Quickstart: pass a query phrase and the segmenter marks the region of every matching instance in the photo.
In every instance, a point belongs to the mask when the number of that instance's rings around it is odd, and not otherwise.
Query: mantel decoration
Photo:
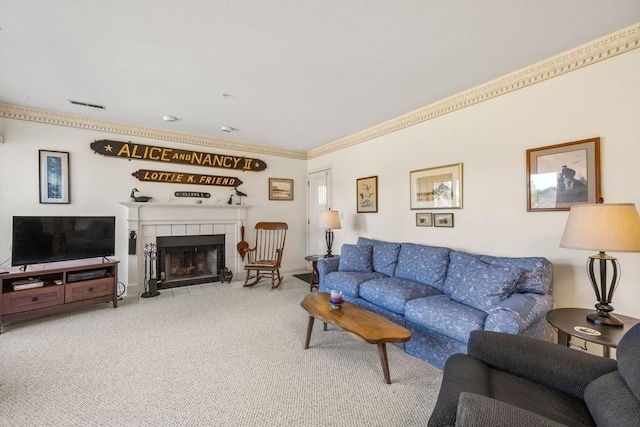
[[[462,167],[462,163],[448,165],[417,170],[410,172],[410,209],[443,209],[462,208],[463,171]]]
[[[43,150],[39,150],[39,172],[40,204],[70,204],[69,174],[69,152],[64,152]]]
[[[96,152],[105,156],[121,158],[131,160],[144,160],[180,164],[238,170],[245,171],[260,171],[265,170],[267,166],[264,161],[257,159],[210,153],[139,144],[109,140],[98,140],[90,144],[91,148]]]
[[[294,183],[293,179],[269,178],[269,200],[294,200],[293,196],[294,192]]]
[[[378,176],[370,176],[372,177],[361,178],[356,180],[356,191],[357,213],[378,213]]]
[[[149,196],[138,196],[135,194],[139,192],[138,188],[133,188],[130,194],[130,197],[132,201],[137,202],[147,202],[153,198]]]
[[[207,192],[198,192],[180,191],[176,191],[174,194],[175,197],[184,198],[184,197],[205,198],[210,198],[211,194]]]
[[[600,186],[600,137],[588,139],[526,150],[528,205],[528,211],[564,211],[569,210],[571,206],[578,204],[590,204],[601,203]]]
[[[213,186],[236,187],[243,183],[240,179],[233,177],[229,177],[210,175],[208,175],[176,172],[141,169],[131,174],[140,181],[183,184],[206,185]]]

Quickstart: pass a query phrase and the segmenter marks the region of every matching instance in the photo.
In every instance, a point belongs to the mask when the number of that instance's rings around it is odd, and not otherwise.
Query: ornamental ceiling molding
[[[307,155],[311,159],[361,143],[444,115],[518,90],[565,74],[597,63],[624,53],[640,48],[640,22],[601,38],[540,62],[432,104],[339,140],[309,151]]]
[[[240,143],[216,138],[158,129],[138,126],[62,113],[7,104],[0,104],[0,117],[56,125],[131,136],[145,138],[211,147],[228,150],[264,154],[303,160],[307,159],[306,153],[300,151],[286,150],[273,147]]]
[[[144,127],[6,104],[0,104],[0,117],[50,124],[166,141],[205,146],[228,150],[263,154],[302,160],[311,159],[374,139],[379,137],[456,111],[577,70],[630,51],[640,48],[640,23],[638,23],[563,53],[422,108],[307,152],[288,150],[259,145],[247,144],[203,136]]]

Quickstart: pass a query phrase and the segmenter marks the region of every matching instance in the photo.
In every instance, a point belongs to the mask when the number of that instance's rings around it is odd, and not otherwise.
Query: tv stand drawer
[[[5,315],[44,308],[64,304],[64,288],[61,286],[50,286],[41,288],[17,291],[4,293],[2,297],[2,314]]]
[[[98,297],[113,295],[114,289],[114,277],[107,277],[105,278],[65,284],[65,303],[73,302],[90,299]]]

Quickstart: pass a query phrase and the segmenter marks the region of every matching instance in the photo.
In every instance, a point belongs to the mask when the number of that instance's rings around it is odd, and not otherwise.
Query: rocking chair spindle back
[[[258,222],[255,227],[255,247],[247,249],[247,263],[244,268],[247,272],[244,287],[252,286],[264,277],[271,277],[272,288],[276,288],[282,283],[282,277],[279,270],[281,265],[288,225],[282,222]]]

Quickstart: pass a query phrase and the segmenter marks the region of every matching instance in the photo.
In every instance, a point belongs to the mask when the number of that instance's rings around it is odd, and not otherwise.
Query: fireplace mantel
[[[161,202],[142,202],[120,201],[119,203],[130,208],[143,208],[147,207],[151,208],[182,207],[205,208],[214,209],[246,209],[251,207],[247,205],[238,205],[234,204],[230,205],[225,203],[223,204],[214,204],[203,202],[202,204],[192,203],[183,203]]]
[[[130,255],[128,277],[129,288],[134,287],[139,293],[144,287],[144,245],[148,243],[155,243],[157,237],[214,234],[225,234],[225,265],[237,276],[242,267],[236,249],[239,238],[239,229],[246,219],[246,214],[250,206],[242,205],[215,204],[204,201],[200,204],[174,201],[165,202],[141,202],[123,201],[117,202],[127,208],[128,234],[135,230],[136,238],[136,255]]]

